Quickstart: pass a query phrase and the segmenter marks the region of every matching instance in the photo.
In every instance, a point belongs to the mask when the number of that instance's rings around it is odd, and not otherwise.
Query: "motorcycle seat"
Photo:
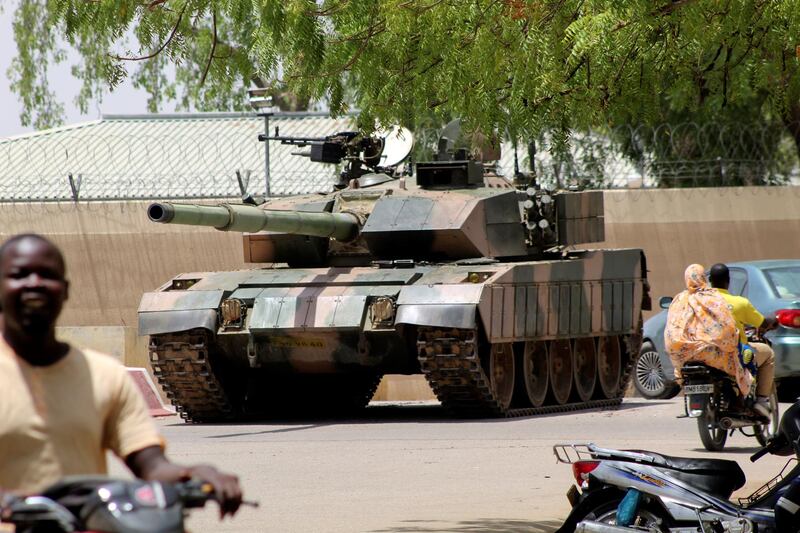
[[[730,460],[712,459],[685,458],[668,456],[647,451],[639,452],[655,457],[658,462],[654,466],[670,470],[670,475],[695,487],[699,488],[724,499],[729,499],[734,491],[744,486],[746,479],[745,475],[738,463]]]

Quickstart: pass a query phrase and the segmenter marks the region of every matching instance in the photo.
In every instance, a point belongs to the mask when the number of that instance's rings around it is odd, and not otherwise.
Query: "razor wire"
[[[145,200],[156,199],[229,198],[263,195],[266,189],[265,146],[257,137],[265,131],[262,117],[239,116],[236,120],[106,120],[88,126],[59,129],[0,141],[0,202]],[[501,159],[496,162],[497,173],[512,179],[517,171],[524,172],[541,187],[559,189],[743,186],[800,184],[798,149],[786,128],[778,124],[681,124],[609,126],[581,132],[570,132],[567,143],[556,142],[556,136],[547,132],[533,139],[503,142]],[[331,192],[341,167],[313,162],[295,153],[304,149],[270,141],[269,189],[274,196]],[[352,117],[336,119],[317,116],[283,118],[279,115],[270,118],[270,130],[277,125],[281,136],[321,136],[352,128]],[[428,158],[435,152],[441,130],[423,129],[415,132],[414,162]]]

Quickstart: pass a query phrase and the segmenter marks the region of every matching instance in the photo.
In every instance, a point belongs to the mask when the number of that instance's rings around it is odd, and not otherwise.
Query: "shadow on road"
[[[507,423],[515,420],[537,418],[547,418],[585,414],[597,414],[611,416],[617,411],[650,407],[669,402],[643,400],[639,398],[627,398],[619,407],[572,410],[563,412],[504,418],[485,418],[455,417],[436,401],[414,402],[373,402],[359,412],[340,415],[322,415],[318,413],[300,413],[292,415],[255,416],[228,422],[210,422],[202,425],[213,427],[237,427],[244,431],[231,434],[215,435],[207,438],[218,438],[235,437],[259,434],[301,431],[325,426],[394,423],[416,423],[430,421],[441,423],[463,424],[472,422],[491,423]],[[264,425],[273,426],[291,426],[271,429],[264,429]],[[260,428],[256,431],[246,431],[247,427]],[[181,426],[185,423],[176,421],[172,426]]]
[[[728,453],[732,454],[737,453],[753,454],[758,451],[761,450],[761,446],[731,446],[730,444],[726,444],[724,451],[720,452],[713,452],[723,454]],[[687,451],[696,452],[702,454],[706,454],[713,453],[708,451],[703,447],[697,447]]]
[[[386,529],[372,530],[372,533],[399,532],[439,533],[452,532],[532,533],[553,533],[561,526],[561,522],[553,520],[536,521],[491,519],[479,519],[459,522],[407,521],[400,523],[405,525],[394,526]]]

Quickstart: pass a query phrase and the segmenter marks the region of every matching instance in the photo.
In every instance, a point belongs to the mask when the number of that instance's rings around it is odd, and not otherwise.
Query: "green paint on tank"
[[[356,216],[345,213],[305,213],[292,211],[264,210],[253,206],[226,204],[215,206],[175,204],[169,203],[154,203],[148,207],[148,217],[154,222],[180,224],[199,226],[210,226],[222,231],[250,232],[267,231],[281,232],[320,237],[328,237],[344,241],[351,239],[358,233],[359,221]]]
[[[384,373],[423,373],[444,406],[463,416],[502,416],[510,413],[569,409],[620,402],[640,340],[641,312],[649,307],[645,257],[641,249],[575,250],[573,244],[603,241],[603,192],[553,192],[537,189],[532,182],[509,182],[447,143],[435,162],[420,165],[412,177],[379,166],[371,151],[374,141],[349,131],[310,142],[319,158],[348,161],[339,190],[323,196],[270,199],[262,204],[187,205],[170,203],[151,204],[147,213],[154,222],[205,226],[242,233],[246,261],[289,264],[247,271],[183,274],[144,296],[139,309],[140,333],[150,335],[150,353],[155,374],[184,418],[198,422],[296,411],[333,412],[365,406]]]

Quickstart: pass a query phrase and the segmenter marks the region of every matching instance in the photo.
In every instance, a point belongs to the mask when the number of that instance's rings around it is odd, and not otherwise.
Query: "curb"
[[[174,410],[164,405],[156,387],[150,376],[145,368],[137,367],[135,368],[127,367],[128,374],[135,383],[142,394],[150,413],[151,417],[158,417],[171,416],[176,414]]]

